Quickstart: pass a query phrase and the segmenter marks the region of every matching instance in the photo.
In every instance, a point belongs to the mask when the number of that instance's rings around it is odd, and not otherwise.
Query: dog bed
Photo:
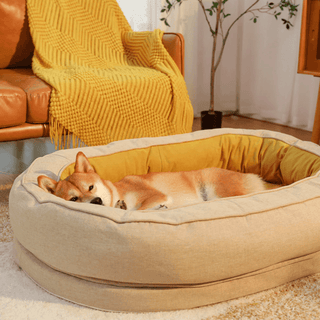
[[[268,131],[229,129],[216,129],[166,137],[137,139],[120,141],[104,146],[64,150],[36,159],[30,167],[16,179],[10,193],[9,206],[10,218],[14,234],[14,249],[16,262],[37,284],[52,294],[79,304],[103,310],[135,312],[165,311],[199,307],[262,291],[320,271],[320,147],[312,143],[301,141],[291,136]],[[243,172],[257,173],[268,183],[282,185],[278,188],[243,196],[220,199],[164,210],[128,211],[89,204],[68,202],[45,192],[37,186],[37,177],[43,174],[57,180],[66,178],[73,170],[76,154],[80,150],[85,153],[96,170],[105,179],[116,181],[130,174],[143,174],[148,172],[193,170],[213,166]]]

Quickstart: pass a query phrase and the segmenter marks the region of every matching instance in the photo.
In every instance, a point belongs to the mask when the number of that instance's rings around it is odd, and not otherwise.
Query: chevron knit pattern
[[[116,1],[114,0],[27,0],[28,18],[35,49],[32,66],[34,73],[52,86],[49,112],[50,120],[50,133],[56,145],[62,148],[71,143],[69,134],[68,141],[62,141],[64,133],[73,133],[73,144],[79,139],[85,145],[103,145],[112,141],[131,138],[150,137],[190,132],[192,130],[193,112],[184,80],[178,68],[162,44],[163,31],[157,30],[150,32],[133,32]]]

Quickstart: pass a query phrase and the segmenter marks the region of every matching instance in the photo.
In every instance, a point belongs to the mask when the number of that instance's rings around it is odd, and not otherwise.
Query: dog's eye
[[[95,187],[92,185],[90,186],[89,187],[89,191],[90,191]]]
[[[78,197],[74,196],[76,197],[71,198],[70,201],[74,201],[74,202],[78,200]]]

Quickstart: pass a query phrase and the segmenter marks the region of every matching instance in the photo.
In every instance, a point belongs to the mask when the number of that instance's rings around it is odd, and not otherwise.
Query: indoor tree
[[[229,26],[226,32],[224,34],[223,25],[224,21],[232,15],[226,11],[225,4],[230,0],[222,0],[212,1],[212,5],[210,7],[206,7],[203,0],[198,0],[213,39],[210,86],[210,108],[206,113],[213,116],[213,120],[215,115],[214,102],[214,84],[215,74],[218,67],[219,66],[230,31],[237,21],[241,19],[244,15],[248,14],[252,17],[250,19],[253,23],[257,23],[260,14],[266,14],[273,15],[276,20],[280,20],[281,13],[287,12],[286,18],[282,18],[283,25],[288,29],[293,26],[290,20],[297,13],[299,4],[295,4],[295,0],[283,0],[272,2],[268,2],[260,7],[256,7],[261,0],[255,0],[238,16],[234,20]],[[177,6],[180,7],[187,0],[165,0],[165,4],[160,11],[165,15],[160,20],[170,27],[168,20],[171,13]],[[222,43],[219,52],[217,52],[217,39],[219,35],[221,37]],[[192,2],[197,0],[188,0]]]

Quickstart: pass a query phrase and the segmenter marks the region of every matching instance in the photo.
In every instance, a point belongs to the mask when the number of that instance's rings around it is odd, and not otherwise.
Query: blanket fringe
[[[51,115],[49,117],[49,128],[51,143],[55,144],[55,149],[65,149],[81,147],[85,147],[86,145],[80,138],[73,133],[68,130],[60,123],[58,119],[57,119]]]

